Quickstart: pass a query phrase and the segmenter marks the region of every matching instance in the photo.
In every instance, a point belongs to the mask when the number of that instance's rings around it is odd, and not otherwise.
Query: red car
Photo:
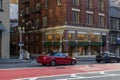
[[[51,52],[53,53],[42,56],[38,56],[37,59],[37,63],[41,63],[43,65],[49,65],[53,66],[63,64],[69,64],[73,65],[77,63],[76,59],[72,57],[67,56],[63,53],[55,52]]]

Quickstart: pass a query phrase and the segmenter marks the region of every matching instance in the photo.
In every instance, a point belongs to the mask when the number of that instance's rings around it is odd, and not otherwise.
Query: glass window
[[[60,36],[61,35],[58,34],[54,35],[55,41],[60,41]]]
[[[80,34],[78,34],[78,40],[81,41],[86,41],[86,35]]]
[[[100,11],[104,11],[104,0],[99,0],[99,9]]]
[[[90,38],[91,42],[96,42],[100,41],[100,39],[99,35],[92,35],[90,36],[91,40]]]
[[[72,5],[79,6],[80,4],[79,5],[80,0],[72,0]]]
[[[49,34],[51,35],[47,35],[47,39],[45,40],[49,41],[53,41],[53,35]]]
[[[29,14],[29,7],[26,7],[26,14]]]
[[[44,27],[47,26],[47,16],[43,17],[43,25]]]
[[[99,25],[100,27],[104,27],[104,16],[99,16]]]
[[[59,5],[57,6],[62,5],[62,0],[57,0],[57,5]]]
[[[2,10],[2,0],[0,0],[0,10]]]
[[[75,41],[75,34],[68,34],[68,40],[71,41]]]
[[[40,4],[38,2],[36,5],[36,11],[40,11]]]
[[[48,6],[49,2],[48,1],[50,0],[45,0],[45,9],[48,9]]]
[[[79,24],[80,19],[79,12],[75,11],[73,11],[72,18],[73,25],[74,24]]]
[[[86,24],[89,25],[93,25],[93,14],[88,14],[87,12],[86,19]]]
[[[87,7],[88,9],[92,9],[93,8],[93,4],[92,6],[93,2],[92,0],[87,0]]]

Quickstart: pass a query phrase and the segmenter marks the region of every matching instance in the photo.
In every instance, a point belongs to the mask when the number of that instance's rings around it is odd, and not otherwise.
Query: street
[[[47,79],[52,80],[89,80],[87,79],[92,80],[119,80],[120,78],[120,73],[119,75],[120,71],[120,70],[114,70],[112,71],[103,71],[97,72],[83,73],[84,74],[80,73],[82,74],[76,73],[78,74],[73,74],[61,75],[57,76],[43,77],[39,78],[41,77],[37,77],[28,79],[27,78],[21,79],[24,80],[31,80],[29,79],[36,80],[49,80]]]
[[[47,66],[42,66],[42,65],[37,63],[36,60],[32,60],[26,63],[14,63],[4,64],[0,64],[0,69],[14,68],[23,68],[28,67],[26,68],[33,67],[49,67]],[[91,64],[95,64],[97,62],[93,61],[78,61],[76,65],[80,65]],[[66,64],[65,66],[67,66]]]
[[[33,61],[32,61],[28,63],[20,63],[4,64],[0,64],[1,65],[0,68],[0,80],[118,80],[120,75],[119,72],[120,74],[120,64],[118,63],[101,63],[99,64],[94,61],[78,61],[78,64],[76,65],[71,65],[73,66],[69,65],[55,66],[42,66],[41,64],[37,64],[35,60]]]

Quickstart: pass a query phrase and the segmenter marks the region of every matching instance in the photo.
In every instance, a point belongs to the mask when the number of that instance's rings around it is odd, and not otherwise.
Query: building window
[[[36,11],[40,11],[40,4],[38,2],[36,5]]]
[[[91,42],[99,42],[100,40],[100,36],[98,35],[91,35],[90,38]]]
[[[72,23],[75,24],[79,24],[80,19],[79,12],[75,11],[73,11],[72,18]]]
[[[104,27],[104,23],[105,19],[104,21],[104,16],[99,16],[99,25],[100,27]]]
[[[0,11],[2,11],[2,0],[0,0]]]
[[[110,29],[113,29],[120,30],[120,26],[119,28],[120,24],[120,20],[115,18],[110,18]]]
[[[93,1],[91,0],[87,0],[87,7],[88,9],[92,9],[93,7]]]
[[[61,35],[58,34],[54,35],[54,39],[56,40],[53,41],[60,41],[60,36]]]
[[[45,9],[48,9],[49,0],[45,0]]]
[[[88,26],[93,25],[93,14],[91,14],[87,13],[86,18],[86,25],[90,25]]]
[[[78,34],[78,41],[86,41],[86,35],[82,34]]]
[[[70,34],[69,32],[68,36],[68,40],[71,41],[75,41],[75,34]]]
[[[51,41],[49,42],[53,41],[53,35],[50,34],[46,36],[46,38],[47,36],[46,41]]]
[[[62,0],[57,0],[57,5],[59,5],[57,6],[62,5]]]
[[[40,21],[39,18],[36,18],[35,23],[35,29],[39,29],[40,22],[39,24]]]
[[[47,22],[47,16],[46,16],[44,17],[43,18],[43,25],[44,27],[48,25]]]
[[[79,6],[80,4],[79,5],[80,0],[72,0],[72,5]]]
[[[26,7],[26,14],[29,14],[29,7]]]
[[[99,9],[100,11],[104,11],[104,0],[99,0]]]

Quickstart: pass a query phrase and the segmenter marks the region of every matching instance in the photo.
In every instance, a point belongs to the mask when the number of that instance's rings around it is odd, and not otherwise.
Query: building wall
[[[36,45],[37,46],[39,46],[40,52],[41,53],[43,52],[40,50],[44,50],[41,48],[44,48],[43,43],[44,42],[47,35],[45,34],[53,34],[54,37],[57,34],[61,35],[61,28],[64,28],[62,34],[64,34],[65,32],[64,39],[67,39],[65,36],[69,37],[68,36],[68,32],[72,32],[72,31],[76,34],[83,31],[83,32],[87,33],[87,35],[91,34],[91,35],[97,32],[99,33],[99,38],[100,36],[100,34],[106,33],[108,32],[107,27],[108,29],[108,21],[107,23],[108,15],[108,0],[103,0],[105,1],[104,8],[105,10],[101,12],[98,9],[98,0],[92,0],[93,2],[93,8],[91,9],[87,9],[86,6],[86,0],[80,0],[80,6],[73,6],[72,3],[73,0],[61,0],[60,1],[62,1],[61,4],[58,5],[57,1],[59,1],[59,0],[48,0],[48,7],[46,10],[45,3],[46,0],[40,0],[40,1],[41,8],[40,6],[40,12],[38,13],[36,13],[35,6],[36,5],[35,2],[39,1],[39,0],[24,0],[26,1],[21,2],[23,1],[20,2],[20,7],[19,13],[20,11],[19,17],[20,21],[19,24],[21,27],[30,28],[35,27],[35,23],[30,21],[32,20],[36,20],[34,19],[38,18],[40,19],[39,23],[40,21],[39,29],[33,30],[29,30],[28,32],[30,33],[25,34],[24,38],[26,42],[26,44],[29,48],[27,49],[30,49],[30,53],[36,53],[35,47],[33,49],[33,45],[35,45],[35,41],[36,40],[32,38],[38,36],[34,34],[34,32],[38,32],[35,34],[38,34],[39,38],[39,44],[41,45]],[[73,24],[72,19],[73,14],[72,12],[74,11],[78,11],[80,16],[80,20],[79,24]],[[86,22],[86,13],[92,13],[93,15],[93,24],[91,25],[87,25]],[[103,26],[99,26],[98,23],[98,16],[101,15],[105,17],[104,20],[105,25]],[[43,18],[47,20],[46,21],[47,25],[43,26],[44,21]],[[26,14],[27,8],[26,10],[27,6],[29,10],[29,12],[30,13]],[[22,12],[24,12],[21,17],[21,12],[20,10],[24,10]],[[28,40],[30,40],[31,41],[27,41],[26,38],[28,35]],[[69,46],[65,46],[69,43],[65,43],[66,45],[64,46],[68,47]],[[43,17],[47,17],[47,19],[45,18]],[[31,27],[31,23],[32,23],[32,25]],[[101,40],[100,38],[99,42]],[[41,34],[42,31],[42,36]],[[42,42],[41,40],[42,38]],[[52,41],[54,41],[53,39]],[[65,40],[67,41],[69,40]]]
[[[4,11],[0,12],[0,21],[2,21],[3,26],[4,24],[5,30],[2,31],[2,36],[1,40],[2,38],[1,42],[2,40],[1,45],[1,58],[9,58],[10,57],[9,52],[9,47],[10,49],[9,42],[10,42],[9,39],[10,38],[9,35],[10,30],[8,29],[10,29],[9,18],[9,0],[1,0],[4,2],[2,4],[3,10]]]
[[[18,0],[10,0],[10,3],[14,4],[18,4]]]
[[[49,1],[48,8],[49,9],[45,9],[45,1],[43,0],[41,1],[42,11],[42,17],[47,16],[48,18],[48,26],[51,27],[60,25],[64,25],[66,20],[66,8],[67,10],[66,5],[66,1],[68,0],[62,0],[62,5],[58,5],[57,2],[57,0],[53,0]],[[42,19],[42,18],[41,17],[41,19]]]

